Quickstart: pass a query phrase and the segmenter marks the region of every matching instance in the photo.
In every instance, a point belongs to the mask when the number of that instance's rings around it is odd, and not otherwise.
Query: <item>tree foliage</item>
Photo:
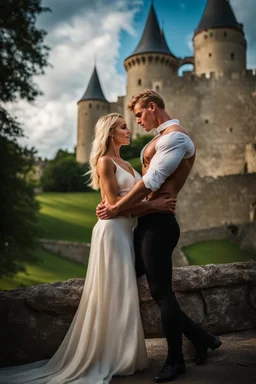
[[[153,137],[152,135],[147,135],[141,136],[143,135],[138,135],[136,138],[131,140],[131,144],[129,146],[125,146],[121,147],[121,157],[126,160],[132,159],[140,156],[140,153],[142,149]]]
[[[88,165],[84,165],[76,161],[74,152],[73,154],[63,150],[59,150],[56,155],[54,159],[49,162],[47,166],[44,170],[40,181],[42,187],[44,191],[67,192],[72,192],[89,191],[91,190],[86,184],[89,178],[84,174],[89,170]]]
[[[19,261],[32,259],[33,250],[37,243],[37,215],[38,205],[34,196],[34,187],[31,176],[33,157],[35,153],[34,149],[21,148],[16,139],[23,136],[23,128],[15,116],[11,114],[7,107],[8,104],[13,103],[21,99],[31,102],[41,93],[32,78],[36,75],[43,74],[47,64],[48,48],[44,45],[45,31],[36,28],[36,17],[49,9],[41,7],[41,0],[4,0],[0,6],[0,159],[1,163],[0,178],[1,187],[0,194],[0,275],[11,275],[21,269]]]

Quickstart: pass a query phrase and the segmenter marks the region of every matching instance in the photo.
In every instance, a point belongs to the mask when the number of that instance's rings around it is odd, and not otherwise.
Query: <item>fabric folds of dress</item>
[[[137,283],[134,265],[134,257],[132,223],[132,218],[120,216],[110,220],[99,220],[93,230],[88,268],[81,300],[75,316],[65,337],[57,351],[51,359],[19,366],[4,368],[0,370],[0,384],[94,384],[109,384],[113,375],[131,375],[136,371],[145,369],[148,364],[145,345],[144,334],[140,314]],[[138,179],[138,174],[131,175],[115,163],[116,167],[116,177],[120,195],[127,193],[134,185]]]

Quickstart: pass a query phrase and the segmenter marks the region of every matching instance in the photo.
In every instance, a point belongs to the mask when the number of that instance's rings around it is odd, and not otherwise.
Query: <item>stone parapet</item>
[[[90,249],[90,244],[88,243],[70,242],[66,241],[54,240],[44,239],[40,239],[41,247],[44,249],[57,254],[58,255],[86,265],[88,264]]]
[[[83,289],[84,279],[73,279],[68,281],[49,284],[43,284],[32,287],[0,292],[0,344],[5,346],[5,353],[0,362],[0,366],[25,363],[51,357],[58,347],[67,331],[78,306]],[[178,301],[185,312],[204,327],[217,334],[256,328],[256,262],[221,265],[212,265],[175,268],[173,274],[173,287],[177,294]],[[159,337],[163,335],[161,326],[159,310],[150,295],[146,280],[143,276],[139,281],[139,288],[142,320],[146,337]]]

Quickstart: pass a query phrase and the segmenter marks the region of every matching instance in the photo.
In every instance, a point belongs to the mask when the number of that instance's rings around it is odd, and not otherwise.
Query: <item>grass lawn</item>
[[[232,243],[227,240],[214,240],[212,241],[202,242],[189,246],[182,248],[188,260],[191,265],[195,265],[218,264],[245,261],[256,260],[256,255],[247,251],[240,249],[238,244]]]
[[[41,203],[41,209],[39,215],[39,223],[41,231],[40,237],[50,239],[70,241],[81,242],[90,242],[92,229],[97,221],[95,210],[96,206],[101,200],[99,192],[91,192],[85,193],[81,193],[44,193],[37,196],[37,200]]]
[[[86,274],[87,265],[80,264],[56,255],[44,250],[39,249],[35,252],[38,259],[35,263],[24,263],[27,269],[27,273],[20,272],[12,278],[8,277],[4,277],[0,279],[0,289],[4,289],[8,290],[23,287],[35,285],[42,283],[50,283],[60,281],[64,281],[73,278],[84,278]]]

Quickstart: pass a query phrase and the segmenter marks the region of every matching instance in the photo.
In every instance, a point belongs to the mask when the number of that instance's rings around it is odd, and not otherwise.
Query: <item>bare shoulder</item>
[[[97,166],[97,171],[99,172],[103,171],[102,172],[110,170],[115,170],[115,166],[111,158],[112,157],[106,156],[102,156],[98,159]]]
[[[173,125],[169,127],[167,127],[166,131],[165,129],[164,135],[172,132],[180,132],[190,137],[189,133],[186,129],[181,126],[177,124],[176,124],[174,125]]]

